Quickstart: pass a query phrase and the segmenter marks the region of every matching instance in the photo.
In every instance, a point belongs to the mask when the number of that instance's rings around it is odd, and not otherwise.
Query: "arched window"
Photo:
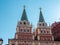
[[[20,32],[22,32],[22,29],[20,29]]]
[[[26,31],[29,32],[29,30]]]
[[[16,44],[11,44],[14,45]]]
[[[37,36],[36,35],[34,39],[37,40],[38,40]]]
[[[40,24],[39,24],[40,26],[42,25]]]
[[[26,30],[23,31],[26,32]]]
[[[43,32],[46,33],[46,31]]]
[[[22,24],[22,22],[19,23]]]
[[[46,32],[49,33],[49,31]]]
[[[41,33],[43,32],[42,30]]]
[[[26,23],[27,22],[24,22],[24,26]]]
[[[20,45],[22,44],[17,44]]]
[[[43,25],[44,27],[44,22]]]

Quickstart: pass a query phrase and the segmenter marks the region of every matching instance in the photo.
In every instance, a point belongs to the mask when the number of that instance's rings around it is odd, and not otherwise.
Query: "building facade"
[[[3,41],[0,37],[0,45],[4,44],[3,43]]]
[[[60,41],[60,22],[56,22],[54,23],[53,23],[51,27],[52,33],[54,37],[55,42],[56,41]]]
[[[41,9],[40,7],[39,21],[37,24],[37,26],[34,30],[34,32],[32,32],[32,26],[29,21],[27,17],[26,10],[25,9],[25,5],[24,8],[21,19],[18,23],[17,26],[15,36],[13,39],[9,39],[8,42],[9,45],[59,45],[60,43],[60,42],[56,41],[55,43],[54,38],[51,31],[51,27],[49,26],[47,26],[47,24],[44,19]]]

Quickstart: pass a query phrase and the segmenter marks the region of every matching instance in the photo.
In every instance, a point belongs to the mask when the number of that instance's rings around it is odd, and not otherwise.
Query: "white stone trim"
[[[40,34],[40,30],[38,28],[38,34]]]
[[[16,35],[16,39],[18,39],[17,33]]]
[[[34,42],[31,44],[34,45]]]
[[[34,34],[33,36],[33,41],[34,39]]]
[[[39,35],[38,36],[38,40],[40,40]]]
[[[18,42],[16,40],[15,45],[18,45]]]

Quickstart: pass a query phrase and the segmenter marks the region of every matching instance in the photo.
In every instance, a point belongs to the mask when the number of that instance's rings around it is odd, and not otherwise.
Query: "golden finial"
[[[26,6],[24,4],[24,10]]]
[[[40,11],[42,10],[41,6],[40,9],[39,7]]]

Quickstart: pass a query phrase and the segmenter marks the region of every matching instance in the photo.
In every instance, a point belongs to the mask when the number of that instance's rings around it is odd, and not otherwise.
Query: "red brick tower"
[[[16,30],[15,37],[14,39],[9,39],[9,45],[29,45],[27,44],[32,45],[31,42],[33,40],[32,33],[32,26],[31,26],[29,21],[28,20],[26,13],[25,6],[24,7],[24,8],[22,16],[20,21],[18,22]]]
[[[16,31],[16,36],[15,37],[16,39],[25,40],[32,40],[32,26],[30,25],[30,21],[29,23],[26,13],[25,8],[25,6],[23,12],[21,19],[18,23]]]
[[[36,31],[36,35],[38,38],[38,40],[45,41],[50,41],[54,40],[53,36],[52,35],[50,26],[47,26],[47,23],[46,23],[42,14],[41,8],[40,7],[40,12],[39,21],[37,25]]]

